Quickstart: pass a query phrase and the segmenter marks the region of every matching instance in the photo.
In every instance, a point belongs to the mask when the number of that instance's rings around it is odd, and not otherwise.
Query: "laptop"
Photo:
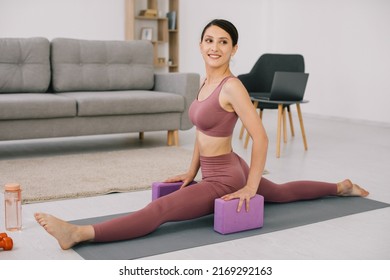
[[[300,101],[303,99],[308,79],[309,74],[301,72],[284,72],[276,71],[274,76],[269,97],[264,97],[258,96],[259,99],[270,100],[270,101],[274,100],[293,101]]]

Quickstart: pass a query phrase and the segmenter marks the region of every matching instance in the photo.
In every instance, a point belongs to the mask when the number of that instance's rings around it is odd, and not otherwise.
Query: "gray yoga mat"
[[[345,216],[387,207],[390,206],[389,204],[359,197],[331,197],[314,200],[302,201],[282,204],[270,203],[265,203],[264,214],[264,226],[259,229],[252,230],[226,235],[221,235],[213,230],[213,215],[209,215],[204,217],[192,220],[179,222],[170,222],[163,225],[154,232],[146,236],[131,240],[117,242],[103,243],[85,243],[77,245],[73,249],[83,258],[89,260],[118,260],[135,259],[180,250],[227,241],[291,228],[324,221]],[[120,214],[73,221],[72,222],[78,224],[92,224],[122,215]]]

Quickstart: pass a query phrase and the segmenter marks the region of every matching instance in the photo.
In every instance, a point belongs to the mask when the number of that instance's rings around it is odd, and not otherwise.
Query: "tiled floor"
[[[388,176],[390,168],[390,125],[360,123],[343,120],[322,118],[304,115],[309,151],[304,151],[297,119],[295,121],[296,138],[289,137],[287,144],[283,144],[281,158],[275,158],[276,115],[272,112],[265,112],[264,121],[270,140],[268,159],[266,168],[270,173],[267,178],[280,182],[298,179],[309,179],[331,181],[338,181],[348,177],[371,191],[369,198],[390,203],[390,189]],[[272,259],[327,259],[390,259],[390,207],[384,209],[372,211],[290,229],[242,239],[154,256],[147,259]],[[136,210],[146,204],[150,199],[150,191],[144,191],[124,194],[114,194],[91,198],[32,204],[23,206],[24,229],[20,232],[11,233],[16,246],[12,251],[0,252],[0,259],[80,259],[79,255],[71,250],[64,251],[59,248],[55,240],[36,224],[31,215],[36,211],[46,211],[68,220],[72,220]],[[47,153],[52,154],[81,153],[86,150],[98,152],[102,150],[121,149],[130,146],[148,147],[165,145],[166,132],[145,133],[145,140],[139,144],[137,134],[65,139],[3,142],[0,145],[0,160],[18,157],[27,157]],[[250,145],[248,150],[243,149],[243,142],[237,139],[241,123],[236,128],[233,144],[236,152],[249,161],[250,155]],[[194,130],[180,132],[180,146],[191,149],[193,144]],[[4,228],[1,224],[0,231]]]

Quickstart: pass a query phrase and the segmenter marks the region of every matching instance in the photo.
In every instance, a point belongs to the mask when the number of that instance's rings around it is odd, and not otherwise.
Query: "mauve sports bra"
[[[226,81],[230,78],[236,78],[232,76],[227,76],[229,77],[224,78],[214,91],[205,100],[199,101],[198,98],[194,100],[189,109],[189,116],[192,122],[200,131],[209,136],[218,137],[227,137],[232,135],[234,128],[238,118],[237,114],[234,112],[229,112],[222,108],[219,102],[219,97],[221,89]]]

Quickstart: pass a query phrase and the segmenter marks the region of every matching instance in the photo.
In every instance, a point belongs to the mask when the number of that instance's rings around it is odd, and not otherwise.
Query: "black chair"
[[[238,75],[238,77],[246,88],[251,97],[270,97],[272,84],[275,72],[281,71],[284,72],[305,72],[305,65],[303,56],[299,54],[279,54],[265,53],[259,58],[249,73]],[[295,135],[290,106],[292,104],[282,104],[282,118],[284,137],[284,142],[287,142],[286,123],[286,109],[288,111],[291,133],[293,137]],[[279,109],[278,103],[258,102],[256,107],[260,110],[259,112],[260,118],[263,118],[263,111],[267,109]],[[242,125],[239,138],[242,139],[246,128]],[[249,140],[249,134],[247,134],[244,144],[244,148],[247,148]],[[299,105],[297,107],[299,116],[301,115]],[[307,148],[306,140],[304,137],[305,151]],[[301,122],[301,129],[303,125]]]

